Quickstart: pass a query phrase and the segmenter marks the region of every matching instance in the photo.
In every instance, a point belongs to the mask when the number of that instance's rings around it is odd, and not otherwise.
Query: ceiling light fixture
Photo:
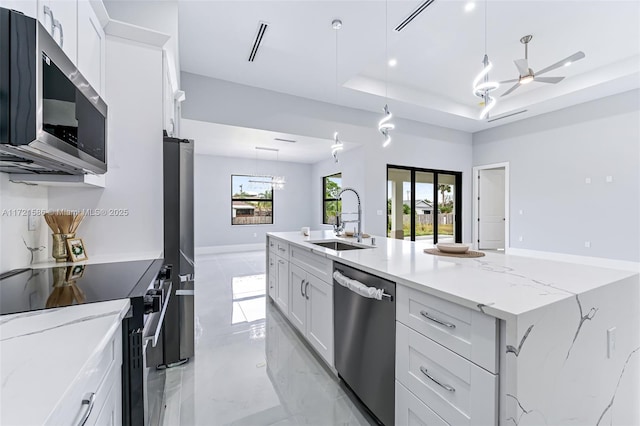
[[[571,65],[573,63],[570,61],[566,62],[565,62],[564,66],[567,67]]]
[[[419,5],[414,11],[410,13],[408,17],[403,20],[394,30],[398,32],[402,30],[410,23],[421,13],[436,0],[427,0]]]
[[[388,67],[385,67],[385,98],[386,102],[383,109],[384,115],[378,124],[378,129],[384,138],[382,146],[384,148],[390,144],[391,140],[391,136],[389,135],[389,131],[394,129],[395,125],[391,121],[393,114],[389,111],[388,102]],[[388,0],[385,0],[385,54],[387,63],[389,63],[388,52]],[[427,7],[430,1],[424,3]]]
[[[470,1],[466,3],[464,8],[465,12],[470,12],[475,9],[475,3],[474,1]]]
[[[489,93],[499,88],[499,83],[495,82],[489,80],[489,72],[493,66],[488,57],[487,53],[487,0],[485,0],[485,40],[484,48],[485,52],[482,63],[483,63],[483,68],[473,81],[472,86],[474,95],[483,99],[483,108],[478,119],[488,118],[489,112],[496,106],[496,100]]]
[[[248,60],[250,62],[254,61],[263,39],[269,24],[265,22],[259,22],[259,23],[256,35]]]
[[[338,32],[342,27],[342,21],[339,19],[334,19],[332,22],[332,27],[335,32],[335,96],[335,100],[336,106],[338,103]],[[334,143],[331,147],[331,154],[334,159],[334,163],[338,163],[338,153],[344,149],[344,145],[339,138],[338,131],[335,131],[333,137]]]
[[[253,175],[253,176],[259,179],[252,179],[248,182],[252,183],[271,184],[273,190],[280,190],[284,189],[286,182],[285,176],[269,176],[257,173]],[[276,152],[276,162],[280,161],[279,160],[279,149],[275,148],[256,146],[256,172],[258,168],[258,151],[265,151]]]
[[[388,61],[388,65],[391,67],[395,67],[397,64],[397,60],[394,58],[393,58]]]

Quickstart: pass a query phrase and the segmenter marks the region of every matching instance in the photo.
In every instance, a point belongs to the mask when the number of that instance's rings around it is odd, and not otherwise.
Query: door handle
[[[306,299],[309,300],[308,291],[309,281],[307,280],[305,287],[305,294],[304,294]]]

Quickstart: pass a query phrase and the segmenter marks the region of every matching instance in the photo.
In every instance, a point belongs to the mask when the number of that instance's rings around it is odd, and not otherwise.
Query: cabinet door
[[[79,70],[101,97],[104,97],[105,63],[105,33],[95,13],[88,0],[78,0],[78,52],[77,65]]]
[[[45,28],[50,32],[53,37],[73,63],[77,65],[77,40],[78,36],[77,29],[77,0],[39,0],[39,19]],[[48,13],[46,10],[47,6],[49,9]],[[53,24],[51,19],[53,16]]]
[[[306,331],[305,327],[306,323],[307,307],[307,300],[304,287],[305,287],[307,280],[307,273],[296,265],[290,264],[290,278],[291,294],[290,304],[289,319],[304,335]]]
[[[38,4],[37,0],[0,0],[0,7],[15,10],[21,12],[25,15],[33,18],[37,17],[38,11],[37,13]]]
[[[289,262],[284,260],[278,256],[276,266],[277,271],[276,284],[276,302],[284,314],[288,316],[289,306]]]
[[[333,287],[311,274],[307,274],[307,278],[306,293],[309,297],[307,305],[307,338],[309,342],[321,355],[330,366],[334,366],[334,344],[333,321]]]

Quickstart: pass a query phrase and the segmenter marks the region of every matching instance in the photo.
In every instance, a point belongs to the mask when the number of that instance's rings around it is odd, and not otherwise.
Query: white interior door
[[[478,243],[478,249],[505,249],[505,220],[506,216],[505,207],[505,168],[499,169],[493,169],[479,170],[478,195],[479,198],[478,203],[479,220]]]

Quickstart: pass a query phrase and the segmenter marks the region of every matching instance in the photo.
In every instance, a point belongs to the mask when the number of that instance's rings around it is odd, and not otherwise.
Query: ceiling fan
[[[531,35],[525,35],[520,40],[521,43],[525,45],[525,58],[516,60],[514,61],[519,73],[519,78],[500,82],[500,84],[517,82],[517,83],[500,96],[502,97],[511,93],[522,85],[530,83],[531,81],[555,84],[563,80],[566,77],[541,77],[539,76],[563,66],[567,66],[576,61],[584,58],[585,54],[581,51],[576,52],[568,57],[557,62],[535,73],[528,65],[528,44],[531,40],[533,36]]]

